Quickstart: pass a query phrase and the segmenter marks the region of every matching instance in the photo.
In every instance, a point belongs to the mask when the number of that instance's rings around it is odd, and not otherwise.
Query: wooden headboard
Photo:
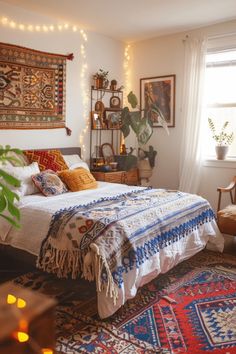
[[[79,147],[67,147],[63,148],[58,148],[58,150],[60,150],[62,154],[67,155],[78,154],[81,158],[81,148]]]

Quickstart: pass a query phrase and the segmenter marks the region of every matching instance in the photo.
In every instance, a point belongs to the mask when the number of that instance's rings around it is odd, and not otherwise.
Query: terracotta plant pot
[[[99,77],[100,78],[96,78],[95,81],[95,88],[98,89],[102,89],[104,84],[104,79]]]
[[[229,147],[227,146],[215,146],[216,156],[218,160],[223,160],[225,159],[228,152]]]

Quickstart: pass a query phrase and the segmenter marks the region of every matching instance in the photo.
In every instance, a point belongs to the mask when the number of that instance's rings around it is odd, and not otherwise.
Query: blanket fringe
[[[113,298],[113,302],[115,306],[118,298],[118,289],[115,283],[111,272],[107,262],[104,256],[101,255],[98,246],[94,243],[90,243],[90,247],[93,252],[94,256],[94,266],[96,281],[97,291],[100,292],[104,290],[106,291],[106,296]],[[107,278],[105,282],[102,282],[102,271],[104,267],[106,271]]]
[[[46,251],[38,257],[36,264],[38,268],[50,273],[56,274],[60,278],[67,278],[70,276],[74,279],[78,278],[79,275],[90,281],[96,280],[96,287],[98,292],[105,291],[107,296],[113,298],[114,306],[118,298],[118,289],[115,283],[105,257],[101,255],[99,249],[96,244],[92,243],[90,246],[91,252],[87,250],[81,256],[81,250],[59,250],[55,248],[48,242],[46,242],[45,247]],[[102,282],[102,272],[105,267],[107,277],[106,281]]]
[[[47,250],[44,254],[39,256],[37,260],[36,265],[38,268],[50,273],[56,274],[58,278],[68,278],[70,275],[72,279],[76,279],[82,273],[82,269],[83,261],[84,256],[81,256],[81,250],[59,250],[54,248],[49,244],[45,245]]]

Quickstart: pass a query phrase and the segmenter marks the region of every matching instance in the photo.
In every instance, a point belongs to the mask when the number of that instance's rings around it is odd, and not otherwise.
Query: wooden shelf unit
[[[95,171],[91,171],[94,177],[97,181],[102,181],[107,182],[124,184],[131,185],[138,185],[139,183],[138,168],[134,168],[128,171],[115,171],[107,172]]]
[[[122,136],[122,132],[120,131],[119,127],[112,127],[108,125],[106,118],[106,112],[111,113],[118,113],[123,107],[123,91],[119,90],[102,89],[98,89],[91,86],[91,105],[90,109],[91,113],[91,118],[90,141],[90,168],[93,169],[93,159],[101,157],[97,155],[97,151],[96,146],[100,146],[104,143],[110,143],[113,147],[115,155],[119,155]],[[106,126],[102,126],[98,128],[94,128],[92,120],[92,114],[95,112],[102,116],[103,122]],[[119,97],[120,103],[119,107],[110,107],[110,101],[112,97]],[[96,102],[102,103],[103,108],[103,112],[95,110]]]

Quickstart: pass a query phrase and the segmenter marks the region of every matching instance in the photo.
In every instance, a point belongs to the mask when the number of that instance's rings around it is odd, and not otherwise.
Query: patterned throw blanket
[[[110,198],[103,198],[86,205],[80,205],[60,210],[53,215],[48,234],[42,245],[37,265],[46,271],[55,273],[60,277],[68,277],[71,273],[72,279],[80,275],[90,280],[96,279],[98,292],[103,288],[115,300],[118,295],[118,289],[123,283],[123,275],[133,268],[137,268],[147,260],[158,255],[159,250],[189,235],[204,224],[214,219],[214,213],[206,200],[198,196],[174,191],[142,189]]]

